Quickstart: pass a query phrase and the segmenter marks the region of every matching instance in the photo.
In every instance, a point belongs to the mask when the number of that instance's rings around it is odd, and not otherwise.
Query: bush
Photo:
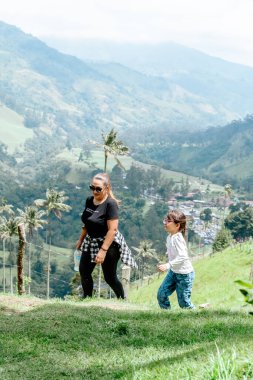
[[[245,302],[249,304],[253,305],[253,284],[248,283],[240,280],[237,280],[236,283],[244,287],[244,289],[240,289],[240,292],[243,294]],[[249,312],[249,314],[253,315],[253,312]]]
[[[222,228],[218,233],[213,244],[213,251],[216,252],[222,251],[222,250],[226,248],[232,243],[233,239],[230,231],[228,230],[224,227],[222,227]]]

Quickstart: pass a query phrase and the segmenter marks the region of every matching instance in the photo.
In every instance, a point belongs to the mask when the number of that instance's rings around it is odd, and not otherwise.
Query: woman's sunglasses
[[[103,189],[103,188],[97,186],[89,185],[90,190],[93,191],[98,192],[96,193],[101,193]]]

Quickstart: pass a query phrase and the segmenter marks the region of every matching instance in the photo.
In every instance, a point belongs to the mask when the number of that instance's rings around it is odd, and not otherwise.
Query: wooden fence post
[[[5,246],[5,239],[3,239],[3,293],[5,293],[6,287],[6,261]]]
[[[249,278],[251,281],[253,285],[253,263],[251,263],[251,269]]]
[[[50,297],[50,280],[51,264],[51,238],[50,240],[50,246],[48,250],[47,267],[47,277],[46,294],[46,298],[49,299]]]
[[[130,279],[131,267],[126,265],[123,265],[122,270],[122,283],[124,290],[125,297],[127,300],[129,291],[130,283]]]

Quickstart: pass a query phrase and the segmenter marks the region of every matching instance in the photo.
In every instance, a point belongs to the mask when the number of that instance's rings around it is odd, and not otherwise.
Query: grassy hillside
[[[169,312],[160,309],[154,305],[155,292],[162,278],[137,292],[131,291],[131,302],[112,300],[61,301],[55,300],[46,301],[31,297],[18,297],[0,294],[0,368],[1,378],[12,380],[18,376],[25,380],[34,379],[105,379],[144,380],[148,379],[167,380],[253,379],[253,317],[248,314],[243,306],[243,300],[233,280],[239,278],[248,280],[250,265],[253,260],[253,253],[251,244],[246,244],[194,263],[197,275],[193,293],[194,303],[208,302],[212,304],[211,309],[180,310],[176,307]]]
[[[221,311],[195,311],[167,312],[151,310],[136,310],[131,304],[116,302],[95,303],[90,301],[77,303],[52,301],[43,303],[32,299],[24,299],[28,305],[26,312],[14,306],[9,297],[7,307],[4,296],[0,296],[2,303],[0,310],[0,365],[1,377],[7,380],[12,380],[18,376],[24,380],[35,379],[73,379],[102,380],[122,379],[129,380],[136,379],[179,380],[188,379],[252,379],[253,373],[252,363],[253,341],[253,318],[241,312]]]
[[[132,164],[133,164],[142,168],[145,170],[148,170],[155,167],[160,170],[162,175],[167,179],[172,179],[176,182],[181,182],[182,178],[188,178],[192,189],[198,188],[204,191],[209,183],[210,185],[210,191],[215,192],[223,192],[223,187],[210,182],[211,181],[206,180],[179,172],[170,170],[162,169],[157,166],[148,164],[138,161],[134,160],[131,156],[124,156],[119,158],[120,160],[126,170],[128,170]],[[78,162],[78,158],[81,150],[77,148],[70,151],[66,149],[57,155],[57,159],[61,160],[65,160],[71,163],[71,169],[66,178],[69,183],[77,184],[82,183],[83,180],[81,174],[83,170],[83,172],[88,169],[88,164],[84,162]],[[104,155],[103,150],[91,150],[91,154],[90,163],[94,163],[94,168],[104,168]],[[108,162],[108,171],[111,171],[116,162],[111,156]]]
[[[241,310],[245,308],[242,297],[238,289],[238,285],[233,282],[239,279],[248,282],[253,262],[253,243],[237,244],[234,248],[229,248],[221,253],[217,253],[213,256],[204,258],[194,262],[194,266],[196,274],[192,295],[193,302],[197,305],[204,303],[210,303],[212,308],[216,309],[221,308],[225,308]],[[157,305],[156,298],[157,291],[165,275],[157,275],[150,281],[150,284],[142,288],[137,289],[133,286],[130,295],[131,301],[152,306]],[[173,307],[178,310],[176,297],[174,294],[171,298]]]
[[[25,127],[23,123],[23,118],[15,112],[8,108],[0,104],[0,141],[7,145],[9,153],[13,153],[16,147],[20,147],[24,143],[26,139],[33,137],[33,131]]]

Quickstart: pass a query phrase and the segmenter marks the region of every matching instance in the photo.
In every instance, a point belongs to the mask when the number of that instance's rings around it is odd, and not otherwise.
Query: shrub
[[[221,251],[226,248],[232,243],[233,239],[230,231],[223,227],[218,233],[213,244],[213,251],[216,252]]]
[[[249,304],[253,305],[253,284],[248,283],[240,280],[237,280],[236,283],[244,287],[244,289],[239,289],[242,294],[243,294],[245,302]],[[249,314],[253,315],[253,312],[249,312]]]

